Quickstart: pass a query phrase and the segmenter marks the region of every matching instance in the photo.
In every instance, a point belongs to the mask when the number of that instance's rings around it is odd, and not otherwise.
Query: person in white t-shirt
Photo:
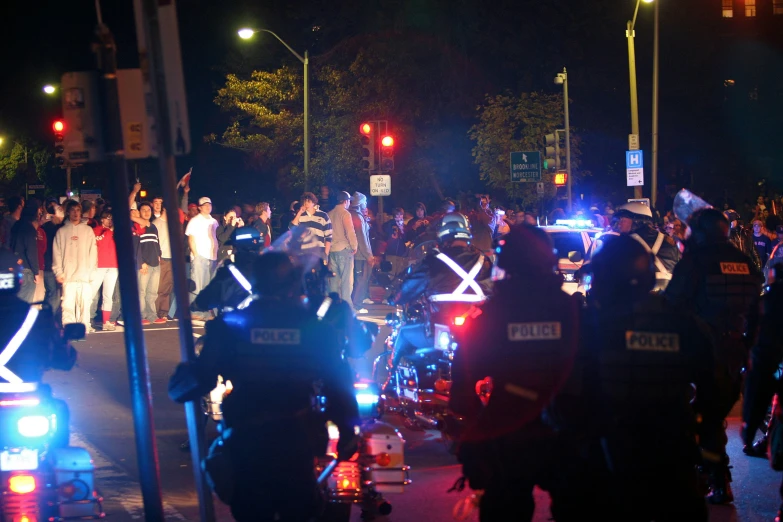
[[[195,284],[195,291],[190,297],[191,302],[209,283],[214,275],[218,250],[218,243],[216,233],[218,222],[211,215],[212,205],[211,198],[203,197],[198,200],[199,214],[190,219],[185,232],[191,252],[191,278]],[[193,317],[199,319],[208,319],[202,314],[194,313]]]

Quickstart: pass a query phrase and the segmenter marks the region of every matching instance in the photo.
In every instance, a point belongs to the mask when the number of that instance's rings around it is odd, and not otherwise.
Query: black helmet
[[[730,224],[725,214],[714,208],[703,208],[693,213],[689,219],[688,224],[691,230],[691,237],[694,242],[699,245],[703,244],[724,242],[728,240],[730,229]]]
[[[605,243],[603,247],[596,253],[589,265],[592,274],[591,293],[598,301],[614,299],[638,300],[649,293],[655,285],[655,270],[651,254],[637,241],[631,237],[624,235],[618,235]]]
[[[286,254],[278,252],[270,252],[260,256],[254,261],[253,272],[255,281],[253,290],[264,297],[291,297],[297,294],[301,288],[301,270],[294,265]]]
[[[244,226],[234,230],[229,241],[226,242],[226,245],[230,245],[239,251],[256,251],[263,245],[260,232],[255,227],[249,226]]]
[[[4,248],[0,248],[0,295],[15,295],[22,283],[22,262],[17,255],[8,249]]]
[[[537,278],[549,276],[554,276],[557,262],[552,241],[549,235],[541,229],[527,225],[516,225],[511,227],[510,231],[499,240],[496,249],[496,258],[493,278],[500,279],[517,276]],[[498,273],[497,268],[501,269],[502,275]]]
[[[473,237],[470,228],[470,224],[468,218],[460,213],[452,212],[444,215],[441,220],[439,225],[437,238],[438,244],[444,244],[456,240],[470,241]]]

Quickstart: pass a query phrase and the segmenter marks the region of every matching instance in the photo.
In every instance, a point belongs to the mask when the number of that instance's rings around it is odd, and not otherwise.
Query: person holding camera
[[[235,230],[244,226],[244,222],[242,218],[238,217],[233,207],[225,211],[223,221],[218,227],[216,232],[219,248],[217,259],[218,265],[230,257],[232,250],[231,244],[227,244]]]
[[[430,222],[427,216],[427,208],[423,203],[419,202],[415,204],[414,216],[408,223],[406,229],[406,239],[415,245],[421,242],[417,239],[426,232]]]

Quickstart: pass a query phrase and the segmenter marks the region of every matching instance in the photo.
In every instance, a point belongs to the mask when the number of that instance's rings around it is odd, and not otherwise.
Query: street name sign
[[[527,151],[525,152],[512,152],[510,156],[511,178],[511,182],[537,182],[541,181],[541,156],[539,151]]]

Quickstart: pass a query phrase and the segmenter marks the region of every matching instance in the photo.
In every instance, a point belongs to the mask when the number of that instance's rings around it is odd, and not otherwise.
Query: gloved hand
[[[352,429],[344,435],[342,430],[337,445],[337,458],[341,461],[347,461],[358,451],[359,447],[360,437],[354,434]]]

